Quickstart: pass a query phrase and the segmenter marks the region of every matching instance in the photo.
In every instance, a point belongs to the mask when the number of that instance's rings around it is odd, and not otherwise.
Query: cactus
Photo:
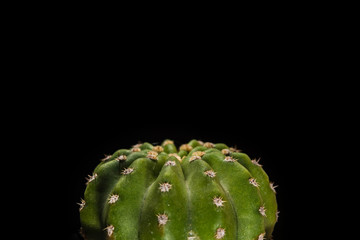
[[[269,180],[258,160],[252,160],[245,154],[224,144],[215,144],[193,140],[177,149],[172,140],[166,140],[159,146],[154,146],[149,143],[138,144],[129,149],[120,149],[113,154],[106,156],[87,179],[87,185],[84,196],[79,204],[80,208],[81,232],[85,240],[123,239],[128,240],[143,239],[206,240],[210,239],[249,240],[257,240],[270,239],[277,219],[277,208],[275,186]]]

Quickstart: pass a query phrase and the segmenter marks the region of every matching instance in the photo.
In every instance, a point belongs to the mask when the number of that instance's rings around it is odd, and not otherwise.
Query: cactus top
[[[252,160],[245,154],[236,149],[221,143],[216,144],[194,140],[180,146],[179,151],[172,140],[166,140],[159,146],[154,146],[149,143],[136,144],[131,149],[121,149],[112,154],[104,157],[91,175],[87,179],[84,197],[79,204],[80,216],[82,228],[81,232],[86,240],[121,239],[133,240],[138,239],[150,239],[199,240],[218,239],[257,240],[270,239],[274,226],[277,221],[277,208],[275,187],[257,160]]]

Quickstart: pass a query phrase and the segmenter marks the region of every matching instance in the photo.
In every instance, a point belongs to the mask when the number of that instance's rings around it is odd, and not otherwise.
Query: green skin
[[[220,151],[229,147],[220,143],[208,148],[203,146],[200,142],[193,140],[188,143],[192,148],[190,152],[183,150],[178,151],[174,144],[164,140],[162,146],[164,151],[157,155],[157,160],[146,157],[153,148],[152,144],[146,143],[141,144],[139,152],[123,149],[117,151],[110,157],[98,165],[94,171],[95,178],[88,182],[80,212],[82,232],[86,240],[123,239],[174,239],[203,240],[212,239],[247,240],[270,239],[277,219],[276,215],[277,207],[275,192],[270,186],[269,178],[260,165],[254,163],[246,154],[235,152],[229,152],[234,161],[224,161],[226,156]],[[200,151],[205,152],[199,159],[193,160],[194,153]],[[165,183],[171,184],[171,188],[165,190],[160,187]],[[266,208],[266,217],[258,211],[262,207]],[[250,178],[256,179],[258,186],[249,183]],[[126,160],[117,160],[120,155],[126,155]],[[207,170],[215,172],[215,176],[206,174]],[[133,169],[131,173],[125,174],[124,169]],[[180,162],[177,157],[168,155],[174,153],[181,157]],[[221,199],[221,204],[215,204],[215,199]],[[160,220],[161,216],[167,216],[165,221]],[[118,196],[114,201],[110,200],[112,196]],[[225,235],[218,233],[223,228]],[[167,163],[171,160],[175,165]]]

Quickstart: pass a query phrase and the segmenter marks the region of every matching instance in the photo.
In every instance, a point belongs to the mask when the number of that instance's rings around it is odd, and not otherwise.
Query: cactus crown
[[[223,239],[253,240],[270,239],[278,215],[274,183],[270,182],[268,177],[258,160],[252,160],[245,154],[236,149],[221,143],[213,143],[194,140],[180,146],[179,151],[172,140],[165,140],[160,146],[154,146],[149,143],[138,144],[129,149],[121,149],[110,155],[106,155],[88,178],[84,197],[79,204],[80,217],[82,228],[81,232],[86,240],[119,239]]]

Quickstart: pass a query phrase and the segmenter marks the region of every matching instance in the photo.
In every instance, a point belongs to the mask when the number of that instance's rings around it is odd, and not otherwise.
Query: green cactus
[[[154,146],[148,143],[138,144],[129,149],[120,149],[113,154],[105,157],[88,178],[84,197],[79,204],[80,208],[81,232],[86,240],[123,239],[128,240],[143,239],[206,240],[210,239],[249,240],[257,240],[270,239],[277,219],[277,204],[275,194],[275,187],[257,160],[251,160],[246,154],[222,144],[205,143],[195,140],[181,146],[178,151],[172,140],[165,140],[161,146]]]

